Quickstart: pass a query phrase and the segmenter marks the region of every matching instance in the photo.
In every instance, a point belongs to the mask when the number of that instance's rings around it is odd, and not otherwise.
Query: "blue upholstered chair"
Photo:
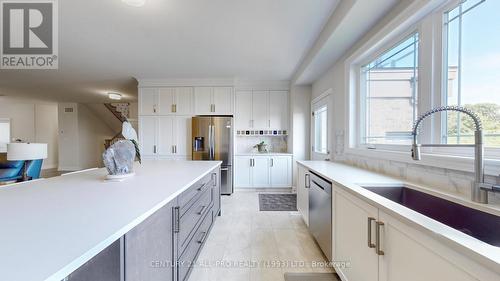
[[[8,161],[4,159],[0,159],[0,182],[14,181],[18,180],[22,178],[23,171],[24,161]],[[32,178],[32,179],[36,179],[40,178],[41,169],[43,160],[33,160],[28,164],[27,171],[28,176]]]

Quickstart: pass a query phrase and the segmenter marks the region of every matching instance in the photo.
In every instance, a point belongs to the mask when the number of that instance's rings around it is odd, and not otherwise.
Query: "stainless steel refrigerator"
[[[198,116],[192,118],[192,160],[217,160],[222,161],[221,174],[221,194],[229,195],[233,193],[233,118],[224,116]]]

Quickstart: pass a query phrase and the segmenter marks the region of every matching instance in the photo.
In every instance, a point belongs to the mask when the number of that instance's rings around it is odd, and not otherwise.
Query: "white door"
[[[252,91],[238,91],[236,93],[235,124],[237,130],[243,130],[248,129],[252,127]]]
[[[270,169],[271,187],[291,187],[291,157],[287,156],[272,156],[270,159]]]
[[[426,235],[404,224],[379,210],[379,220],[385,224],[380,227],[381,237],[381,250],[385,253],[379,257],[379,281],[395,281],[446,280],[461,281],[484,280],[489,279],[485,273],[485,277],[474,276],[462,267],[451,260],[456,254],[445,248],[438,242],[428,238]],[[449,251],[449,253],[442,252]]]
[[[311,131],[311,141],[312,145],[311,156],[312,160],[329,160],[329,146],[330,139],[329,136],[330,127],[329,120],[329,94],[313,103],[311,109],[312,114]]]
[[[174,151],[177,156],[188,156],[192,154],[191,151],[191,117],[185,116],[180,116],[175,118],[175,147]]]
[[[266,156],[255,156],[254,158],[253,156],[252,178],[252,186],[257,188],[268,187],[270,186],[270,158]]]
[[[265,129],[269,128],[269,91],[254,91],[252,99],[252,109],[253,129]]]
[[[158,100],[158,114],[161,115],[175,114],[173,104],[174,106],[175,88],[161,88],[159,89]]]
[[[153,115],[157,114],[158,96],[158,89],[154,88],[141,88],[140,90],[139,115]]]
[[[158,119],[157,117],[141,116],[139,119],[139,129],[140,133],[139,137],[139,141],[141,148],[141,155],[146,157],[152,157],[157,155],[158,149],[157,145]]]
[[[170,156],[174,155],[174,147],[175,143],[174,134],[174,123],[175,117],[158,117],[158,156]]]
[[[301,215],[306,225],[309,225],[309,179],[310,177],[307,169],[300,165],[298,165],[297,188],[297,208]]]
[[[340,268],[337,269],[338,273],[344,276],[342,280],[357,281],[374,281],[378,280],[378,256],[373,248],[368,247],[368,228],[370,224],[373,244],[375,241],[375,221],[378,217],[378,209],[344,192],[340,192],[336,190],[336,200],[334,204],[333,219],[335,235],[334,244],[335,242],[334,251],[335,260],[340,261],[345,261],[350,263],[350,267]],[[368,222],[369,218],[373,218],[369,224]],[[402,280],[408,280],[404,278]]]
[[[229,115],[233,114],[233,88],[229,87],[214,87],[213,90],[213,95],[214,113],[220,115]]]
[[[235,176],[234,178],[235,182],[235,186],[238,187],[251,187],[251,172],[252,166],[251,168],[252,161],[253,163],[252,157],[244,156],[236,156],[235,159],[235,170],[234,168]]]
[[[288,130],[288,106],[289,108],[288,99],[288,91],[271,91],[269,94],[269,109],[270,129],[277,130]]]
[[[184,115],[191,115],[193,112],[193,96],[194,96],[193,92],[194,92],[192,87],[177,87],[179,88],[175,88],[175,98],[174,102],[176,111],[177,114]]]
[[[213,109],[212,104],[212,96],[213,88],[211,87],[197,87],[194,89],[195,103],[195,114],[200,115],[208,115],[213,114],[212,109]]]

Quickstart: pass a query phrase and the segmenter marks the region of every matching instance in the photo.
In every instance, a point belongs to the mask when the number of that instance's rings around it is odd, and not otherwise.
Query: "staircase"
[[[128,103],[105,103],[104,106],[122,123],[126,121],[129,117],[129,108],[130,104]],[[120,131],[111,139],[106,139],[104,144],[106,149],[116,142],[124,139]]]

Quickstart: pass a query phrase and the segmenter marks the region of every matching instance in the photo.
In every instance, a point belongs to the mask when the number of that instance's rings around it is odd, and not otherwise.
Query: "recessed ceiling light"
[[[120,100],[122,99],[122,95],[117,93],[108,93],[108,95],[109,99],[116,100]]]
[[[131,6],[140,7],[144,5],[146,1],[147,0],[121,0],[125,3]]]

